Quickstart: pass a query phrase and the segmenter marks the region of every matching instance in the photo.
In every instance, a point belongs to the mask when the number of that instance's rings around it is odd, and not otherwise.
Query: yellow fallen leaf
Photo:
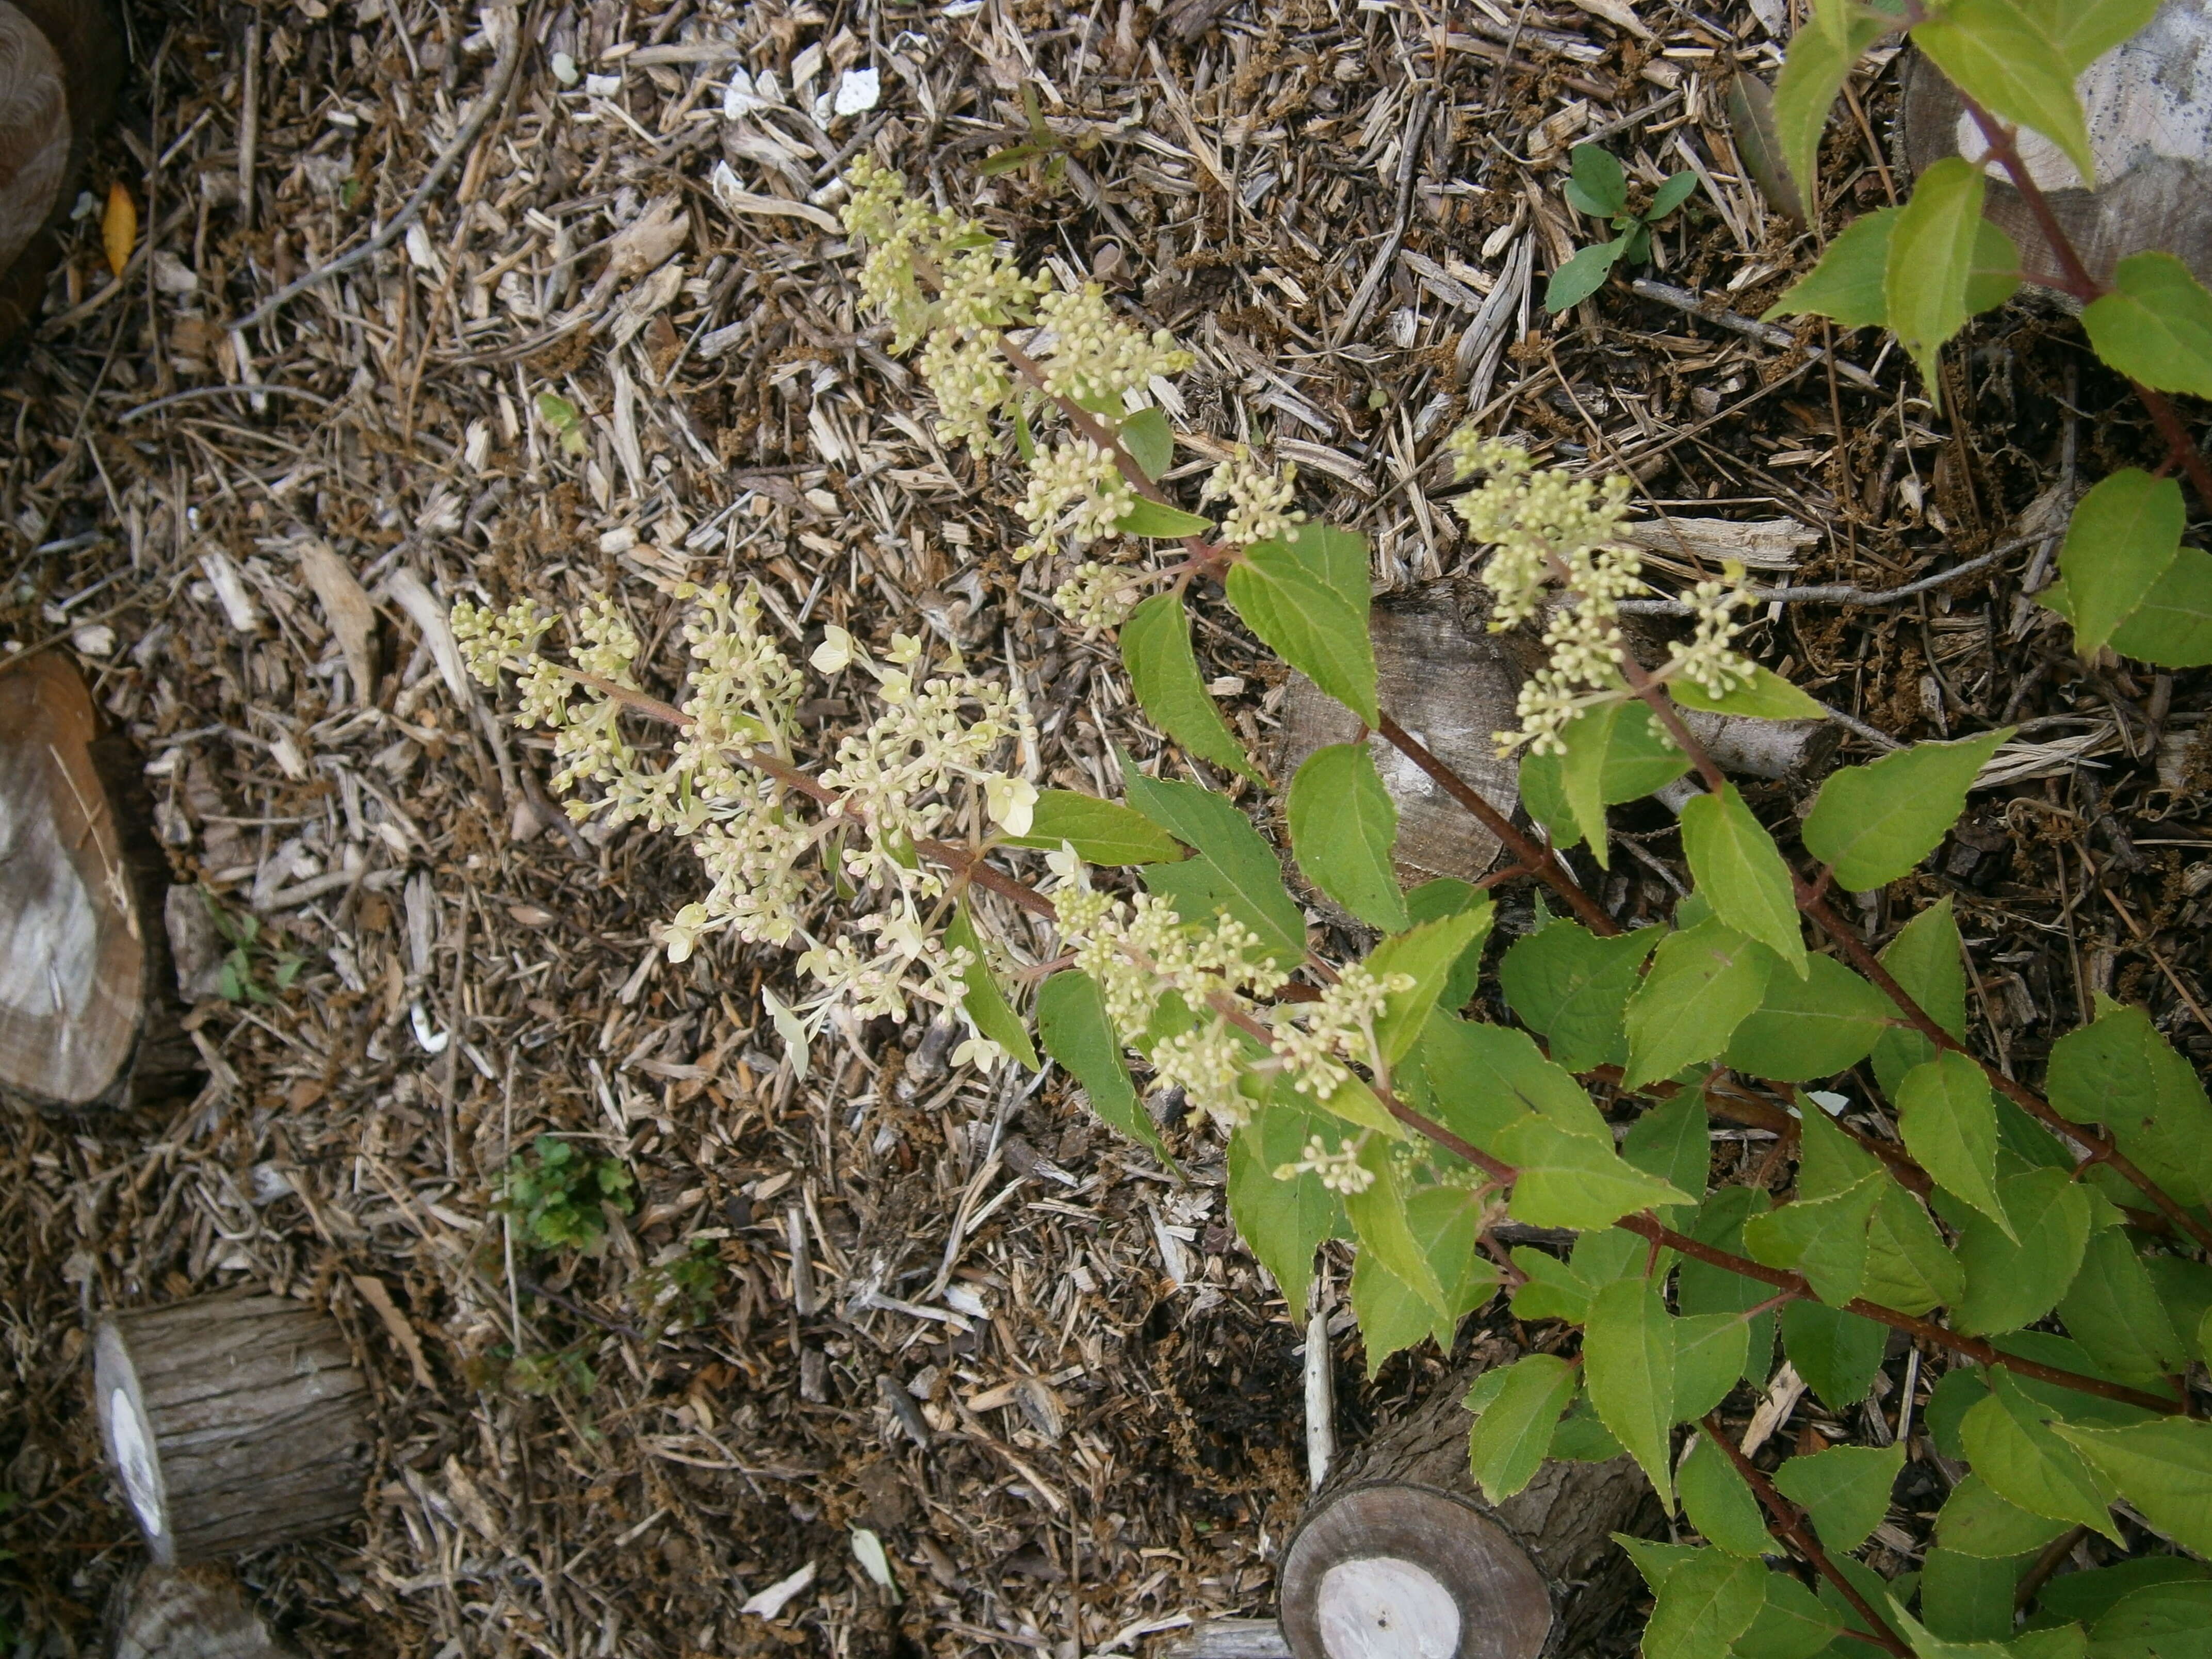
[[[137,214],[134,200],[128,190],[119,180],[112,183],[103,217],[102,235],[107,262],[114,276],[120,279],[127,265],[137,238]]]

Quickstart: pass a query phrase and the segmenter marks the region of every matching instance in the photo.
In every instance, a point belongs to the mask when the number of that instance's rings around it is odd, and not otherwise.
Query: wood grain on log
[[[234,1576],[224,1568],[203,1565],[181,1567],[147,1566],[126,1579],[112,1595],[106,1618],[108,1659],[294,1659],[290,1650],[276,1644]]]
[[[1486,1503],[1470,1480],[1467,1446],[1472,1419],[1460,1403],[1480,1366],[1448,1378],[1420,1405],[1373,1437],[1315,1497],[1285,1553],[1280,1584],[1282,1634],[1294,1659],[1541,1659],[1577,1651],[1637,1593],[1633,1565],[1610,1540],[1614,1531],[1644,1531],[1660,1516],[1656,1497],[1632,1461],[1546,1463],[1528,1488],[1498,1506]]]
[[[168,1565],[258,1548],[344,1523],[360,1512],[368,1392],[340,1329],[327,1315],[288,1299],[249,1291],[210,1295],[157,1309],[112,1314],[100,1322],[94,1347],[96,1401],[110,1462],[156,1563]]]
[[[2166,0],[2148,28],[2096,61],[2076,82],[2086,111],[2099,182],[2093,191],[2056,146],[2033,131],[2021,134],[2023,158],[2093,276],[2108,282],[2118,260],[2138,251],[2166,251],[2183,258],[2201,281],[2212,284],[2212,216],[2204,208],[2212,189],[2212,99],[2204,89],[2212,75],[2212,0]],[[1986,148],[1954,88],[1934,66],[1914,53],[1904,73],[1900,132],[1906,163],[1915,174],[1947,155],[1983,158]],[[2060,266],[2021,195],[1991,162],[1984,212],[2018,242],[2027,270],[2055,274]]]
[[[136,752],[124,738],[100,733],[96,714],[80,676],[56,653],[46,653],[0,670],[0,1094],[40,1108],[72,1109],[162,1098],[182,1086],[198,1063],[172,993],[161,916],[169,874],[153,835]]]

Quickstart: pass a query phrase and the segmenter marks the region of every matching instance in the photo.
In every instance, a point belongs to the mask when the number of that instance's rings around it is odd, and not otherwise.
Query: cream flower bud
[[[1031,828],[1038,792],[1034,785],[1024,779],[994,774],[984,780],[987,806],[991,819],[1012,836],[1026,836]]]

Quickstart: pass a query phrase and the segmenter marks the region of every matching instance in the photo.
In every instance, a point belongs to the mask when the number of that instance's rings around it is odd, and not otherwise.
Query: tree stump
[[[262,1547],[344,1523],[359,1513],[366,1466],[368,1389],[340,1329],[327,1315],[289,1299],[252,1292],[225,1292],[151,1310],[115,1313],[100,1321],[95,1339],[95,1397],[109,1459],[156,1563],[167,1565]]]
[[[2212,0],[2166,0],[2146,30],[2101,58],[2078,78],[2099,178],[2094,191],[2056,146],[2033,131],[2021,134],[2023,159],[2093,276],[2108,282],[2118,260],[2139,251],[2169,251],[2185,260],[2200,281],[2212,284],[2212,219],[2203,205],[2212,191],[2212,101],[2202,90],[2212,74]],[[1981,159],[1986,148],[1954,87],[1929,63],[1913,53],[1904,75],[1900,133],[1905,161],[1915,174],[1947,155]],[[2059,264],[2021,196],[1992,162],[1984,212],[2014,239],[2029,273],[2057,274]]]
[[[1478,579],[1468,577],[1374,599],[1370,613],[1381,706],[1508,818],[1519,804],[1517,759],[1498,757],[1494,733],[1518,727],[1518,689],[1548,655],[1534,628],[1488,633],[1489,598]],[[1497,863],[1501,843],[1469,812],[1381,737],[1370,737],[1369,747],[1401,816],[1394,856],[1401,879],[1413,884],[1441,875],[1474,881]],[[1835,753],[1840,733],[1824,719],[1773,722],[1683,709],[1684,722],[1723,769],[1741,775],[1777,778],[1814,773]],[[1356,714],[1295,672],[1285,699],[1278,772],[1286,781],[1316,749],[1353,740],[1360,729]],[[1663,639],[1643,618],[1623,620],[1629,644],[1648,660],[1665,656]]]
[[[197,1070],[197,1054],[180,1026],[163,928],[168,865],[153,836],[136,750],[119,735],[103,736],[82,678],[51,652],[0,671],[0,1094],[46,1109],[143,1103],[178,1093]]]
[[[63,251],[57,228],[64,220],[91,144],[112,118],[125,64],[123,32],[106,0],[0,0],[0,344],[4,344],[36,314],[44,298],[46,279]]]
[[[106,1617],[108,1659],[295,1659],[289,1650],[276,1644],[232,1573],[216,1566],[155,1567],[143,1568],[120,1584],[111,1600]]]
[[[1470,1480],[1467,1440],[1473,1420],[1460,1403],[1480,1365],[1451,1376],[1419,1406],[1377,1433],[1334,1474],[1310,1504],[1285,1552],[1280,1575],[1281,1632],[1293,1659],[1540,1659],[1577,1652],[1638,1592],[1633,1565],[1610,1540],[1613,1531],[1643,1532],[1660,1516],[1656,1498],[1632,1461],[1546,1463],[1528,1487],[1497,1507],[1486,1502]]]

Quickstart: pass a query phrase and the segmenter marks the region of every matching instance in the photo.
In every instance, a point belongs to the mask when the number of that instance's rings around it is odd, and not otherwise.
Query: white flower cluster
[[[1192,354],[1176,348],[1166,331],[1156,331],[1148,337],[1115,316],[1108,307],[1102,284],[1088,282],[1073,289],[1055,289],[1042,295],[1037,304],[1037,321],[1046,337],[1036,341],[1048,392],[1115,415],[1123,393],[1146,386],[1155,377],[1182,372],[1193,364]]]
[[[1114,533],[1120,520],[1135,505],[1137,496],[1132,483],[1120,472],[1113,454],[1087,437],[1078,436],[1036,451],[1021,511],[1032,532],[1032,539],[1016,550],[1016,559],[1024,562],[1049,549],[1055,536],[1064,534],[1079,547]]]
[[[1493,548],[1482,574],[1495,599],[1492,628],[1499,630],[1543,613],[1550,660],[1522,686],[1517,701],[1520,730],[1494,734],[1503,752],[1525,743],[1532,754],[1563,751],[1562,732],[1589,707],[1631,696],[1620,672],[1626,652],[1618,619],[1620,599],[1646,591],[1638,553],[1619,539],[1634,486],[1626,477],[1612,476],[1599,484],[1535,465],[1525,450],[1462,429],[1449,439],[1456,479],[1485,473],[1485,482],[1460,498],[1456,507],[1475,539]],[[1657,678],[1687,678],[1718,694],[1752,678],[1752,665],[1727,648],[1739,630],[1729,611],[1741,598],[1740,570],[1731,572],[1731,585],[1700,583],[1689,598],[1698,618],[1696,637],[1658,671]],[[1556,583],[1564,599],[1547,603],[1547,589]]]
[[[1206,924],[1185,923],[1167,900],[1141,892],[1130,903],[1089,890],[1071,854],[1054,863],[1065,882],[1054,896],[1057,918],[1075,964],[1100,984],[1112,1027],[1150,1060],[1163,1086],[1182,1086],[1191,1104],[1231,1130],[1248,1121],[1253,1102],[1243,1091],[1243,1079],[1265,1055],[1261,1044],[1230,1020],[1231,1012],[1249,1021],[1255,1000],[1271,997],[1289,978],[1262,951],[1256,935],[1232,917],[1222,915]]]
[[[640,821],[687,838],[713,883],[704,898],[683,907],[658,933],[672,962],[688,959],[702,937],[725,931],[748,943],[804,945],[798,963],[816,986],[799,1004],[809,1033],[841,1005],[861,1019],[884,1013],[903,1021],[915,1002],[957,1007],[977,963],[941,940],[944,878],[913,853],[915,842],[988,819],[1016,834],[1026,831],[1037,796],[1034,785],[992,765],[1006,740],[1034,741],[1007,688],[975,675],[954,655],[932,673],[919,638],[897,635],[882,663],[846,630],[832,627],[811,661],[824,675],[857,667],[874,678],[878,711],[865,729],[844,737],[815,781],[836,796],[824,806],[773,773],[800,765],[796,707],[810,681],[763,629],[757,592],[685,586],[677,592],[692,605],[683,631],[692,661],[680,728],[662,764],[649,763],[622,732],[623,690],[635,691],[635,629],[610,600],[592,600],[568,625],[572,668],[536,654],[552,619],[526,601],[502,612],[457,605],[453,623],[478,678],[495,681],[501,668],[518,675],[524,692],[521,723],[550,727],[565,765],[553,781],[564,793],[596,784],[592,797],[569,802],[571,817]],[[824,925],[808,920],[821,888],[817,863],[860,893],[854,912]],[[997,1051],[976,1034],[966,1053],[990,1059]]]
[[[1345,967],[1337,982],[1326,988],[1317,1002],[1286,1005],[1275,1010],[1274,1053],[1289,1062],[1294,1089],[1326,1103],[1351,1076],[1346,1060],[1366,1064],[1387,1084],[1388,1068],[1375,1039],[1374,1026],[1391,995],[1412,989],[1415,981],[1408,974],[1398,973],[1376,977],[1363,963]]]
[[[1225,499],[1231,504],[1221,527],[1220,538],[1226,544],[1240,547],[1280,538],[1307,518],[1303,511],[1291,509],[1297,473],[1294,464],[1273,469],[1255,462],[1248,446],[1238,444],[1231,459],[1218,463],[1202,492],[1201,500]]]
[[[1138,586],[1128,570],[1087,560],[1053,593],[1051,604],[1065,617],[1087,635],[1120,626],[1131,615],[1138,602]]]
[[[1300,1159],[1278,1166],[1272,1173],[1279,1180],[1289,1180],[1305,1173],[1316,1174],[1326,1189],[1346,1196],[1364,1193],[1373,1184],[1376,1175],[1360,1162],[1361,1147],[1365,1139],[1364,1133],[1357,1139],[1345,1141],[1333,1152],[1319,1134],[1310,1137]]]

